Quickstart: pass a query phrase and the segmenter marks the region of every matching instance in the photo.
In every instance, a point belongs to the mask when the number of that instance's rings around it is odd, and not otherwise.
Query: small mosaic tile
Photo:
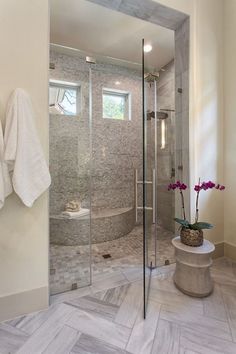
[[[92,261],[91,268],[93,276],[101,274],[117,272],[129,268],[134,268],[143,263],[143,230],[142,226],[137,226],[127,235],[116,240],[91,245],[91,257]],[[72,246],[50,245],[50,263],[51,267],[50,276],[50,288],[51,294],[72,290],[72,283],[77,283],[78,288],[90,284],[90,248],[87,246]],[[156,258],[157,266],[162,266],[167,262],[172,263],[175,261],[174,256],[174,250],[171,243],[174,234],[158,225],[156,241],[157,254]],[[148,257],[148,262],[155,264],[155,247],[154,226],[148,241],[148,248],[150,251]],[[104,259],[106,254],[110,254],[110,258]]]

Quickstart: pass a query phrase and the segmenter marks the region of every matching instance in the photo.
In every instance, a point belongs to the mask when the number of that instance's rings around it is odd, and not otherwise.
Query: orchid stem
[[[199,210],[198,206],[199,204],[199,200],[200,188],[197,192],[196,203],[196,210],[195,219],[195,223],[199,222],[198,221],[199,215]],[[198,184],[200,187],[200,177],[199,180]]]
[[[183,217],[185,221],[186,219],[185,211],[184,198],[183,193],[181,189],[180,191],[181,199],[182,207]]]

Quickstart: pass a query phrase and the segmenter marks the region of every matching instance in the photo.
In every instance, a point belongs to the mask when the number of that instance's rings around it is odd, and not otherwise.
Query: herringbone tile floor
[[[142,315],[142,283],[139,271],[136,281],[130,282],[126,279],[115,279],[112,288],[112,279],[107,280],[104,285],[98,282],[92,287],[79,292],[72,292],[56,298],[48,310],[15,319],[1,324],[0,329],[0,354],[14,353],[23,354],[64,354],[68,353],[93,354],[140,354],[220,354],[236,354],[236,264],[227,259],[223,258],[215,261],[211,270],[215,281],[215,288],[213,294],[205,299],[192,298],[182,294],[175,287],[172,280],[173,266],[167,267],[162,271],[154,272],[151,284],[147,318],[144,322]]]

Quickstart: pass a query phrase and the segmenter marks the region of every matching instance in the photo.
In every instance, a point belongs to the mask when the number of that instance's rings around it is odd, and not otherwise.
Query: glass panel
[[[52,180],[50,191],[50,293],[54,294],[74,289],[91,284],[90,219],[90,154],[91,142],[90,119],[90,74],[88,66],[83,59],[79,70],[73,57],[66,56],[54,70],[50,70],[50,79],[55,81],[63,79],[67,81],[80,82],[79,87],[81,98],[80,111],[76,109],[78,101],[78,87],[63,86],[57,85],[50,86],[50,103],[56,103],[62,110],[56,114],[50,114],[50,126],[49,130],[50,140],[50,169]],[[51,52],[50,62],[54,62],[55,53]],[[67,70],[69,64],[71,71]]]
[[[150,66],[147,48],[148,43],[143,39],[143,196],[144,238],[144,317],[146,315],[148,300],[151,272],[156,263],[156,215],[155,211],[156,207],[156,156],[155,152],[156,146],[155,147],[156,124],[156,97],[154,93],[156,86],[156,78]]]
[[[183,117],[186,117],[186,112],[175,115],[175,94],[177,98],[179,112],[182,112],[181,102],[182,86],[181,79],[178,77],[176,81],[179,86],[175,87],[175,62],[173,58],[161,68],[157,70],[150,59],[150,50],[143,50],[143,110],[143,124],[144,130],[143,134],[144,162],[144,268],[144,284],[145,314],[147,309],[150,278],[150,270],[154,267],[163,266],[175,262],[174,249],[172,245],[172,240],[178,230],[178,226],[174,222],[174,216],[181,217],[181,206],[179,195],[172,191],[168,191],[168,185],[178,180],[188,183],[188,149],[184,150],[182,148],[183,134],[187,131],[183,129]],[[150,43],[146,40],[143,43],[143,47]],[[190,210],[187,204],[187,213]],[[188,197],[186,191],[184,197]]]
[[[141,91],[141,65],[136,64],[129,68],[121,61],[117,60],[110,63],[107,58],[100,57],[96,64],[91,64],[92,76],[92,109],[93,113],[92,126],[93,137],[92,156],[92,254],[93,280],[100,279],[114,273],[118,274],[121,269],[128,272],[142,269],[143,245],[142,222],[142,184],[136,185],[135,180],[137,174],[138,180],[142,182],[142,114]],[[109,118],[114,118],[117,112],[117,119],[104,119],[104,96],[109,96],[113,104]],[[124,104],[123,119],[118,119],[123,107],[122,100]],[[126,109],[132,113],[132,119],[128,120]],[[136,216],[136,200],[140,209]],[[135,186],[137,186],[137,194],[135,190]],[[114,112],[113,108],[119,110]]]
[[[173,59],[160,70],[158,78],[156,82],[157,110],[157,148],[156,152],[158,169],[157,170],[157,244],[158,253],[157,262],[157,266],[167,265],[175,261],[174,254],[174,250],[172,244],[172,239],[175,235],[175,226],[174,219],[175,215],[178,216],[175,209],[175,193],[167,189],[168,185],[175,182],[176,178],[181,178],[181,173],[179,176],[175,176],[175,162],[176,158],[175,139],[180,148],[181,136],[176,137],[175,114],[175,63]],[[182,135],[182,126],[179,121],[179,128]]]

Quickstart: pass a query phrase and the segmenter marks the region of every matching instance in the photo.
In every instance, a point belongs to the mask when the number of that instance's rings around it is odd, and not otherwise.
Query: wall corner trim
[[[214,244],[215,246],[215,251],[213,253],[212,258],[214,259],[219,258],[224,256],[224,242],[222,241],[223,242],[219,242]]]
[[[224,245],[224,256],[229,258],[233,260],[234,261],[236,261],[236,246],[232,244],[225,242]]]

